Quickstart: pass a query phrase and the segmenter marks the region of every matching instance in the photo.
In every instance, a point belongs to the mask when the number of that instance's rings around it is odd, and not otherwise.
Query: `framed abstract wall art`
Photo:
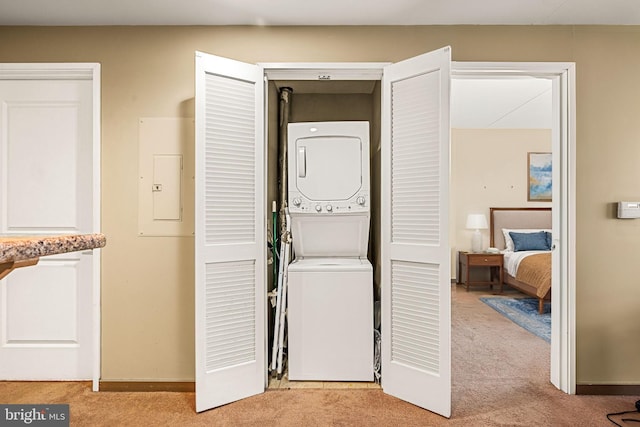
[[[533,201],[548,202],[552,200],[552,153],[540,152],[528,152],[528,201]]]

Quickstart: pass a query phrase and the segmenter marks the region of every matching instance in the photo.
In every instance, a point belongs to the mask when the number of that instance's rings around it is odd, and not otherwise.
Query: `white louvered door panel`
[[[265,224],[263,212],[265,188],[264,177],[263,72],[261,67],[197,52],[196,59],[196,276],[196,411],[202,411],[263,392],[266,372],[265,313]]]
[[[385,67],[383,75],[382,134],[382,207],[381,211],[382,231],[382,385],[385,392],[447,417],[451,411],[450,314],[449,195],[449,116],[450,48],[448,47]]]
[[[256,114],[254,106],[255,84],[207,73],[206,79],[205,168],[205,228],[206,244],[245,243],[255,242],[256,225],[255,220],[256,185],[255,168],[256,157],[255,148],[256,128],[255,124]]]
[[[426,264],[398,261],[391,261],[391,305],[392,318],[391,327],[391,360],[422,371],[437,374],[439,370],[439,360],[440,352],[438,336],[439,326],[439,277],[438,264]]]
[[[211,263],[206,265],[206,363],[206,370],[211,371],[244,363],[251,363],[256,357],[255,331],[256,327],[255,310],[255,263],[251,261],[240,261],[236,262]]]

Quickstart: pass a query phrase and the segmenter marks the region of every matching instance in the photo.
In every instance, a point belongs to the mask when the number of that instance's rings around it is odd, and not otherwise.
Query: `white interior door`
[[[382,174],[381,178],[382,224],[382,385],[385,392],[446,417],[451,414],[450,270],[449,241],[449,154],[450,126],[449,122],[450,48],[446,47],[384,68],[382,80]]]
[[[264,215],[266,186],[264,174],[264,107],[263,72],[262,67],[196,52],[196,213],[195,222],[196,366],[196,408],[199,412],[259,393],[264,392],[266,374],[265,299],[266,220]]]
[[[93,82],[89,79],[44,79],[0,80],[0,233],[25,235],[90,233],[95,231],[94,204],[94,115]],[[14,271],[0,282],[0,380],[85,380],[93,377],[95,354],[93,338],[93,286],[94,262],[92,252],[76,252],[42,258],[38,265]]]
[[[574,91],[572,87],[574,66],[570,65],[552,77],[553,98],[552,151],[552,175],[553,189],[552,200],[553,222],[551,310],[552,321],[550,371],[552,384],[567,393],[575,394],[575,287],[575,264],[574,260],[575,248],[575,222],[571,216],[575,211],[575,171],[573,167],[575,163],[575,153],[572,142],[573,132],[571,95]]]

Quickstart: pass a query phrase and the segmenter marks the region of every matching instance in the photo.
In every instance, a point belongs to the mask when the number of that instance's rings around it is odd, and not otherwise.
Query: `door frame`
[[[101,67],[99,63],[0,63],[0,80],[90,80],[92,84],[92,182],[92,220],[91,233],[99,233],[101,225],[101,131]],[[101,294],[100,249],[94,249],[92,257],[92,345],[92,387],[93,391],[98,391],[101,372]]]
[[[559,176],[560,182],[553,185],[554,197],[552,212],[554,231],[559,238],[554,239],[554,258],[560,261],[553,266],[551,352],[550,363],[552,384],[567,394],[575,394],[576,383],[575,368],[576,364],[575,343],[575,279],[576,275],[575,248],[576,152],[575,63],[551,62],[454,62],[452,64],[452,78],[493,78],[519,76],[548,78],[552,80],[552,102],[553,106],[552,145],[554,168],[554,179]]]
[[[576,275],[575,248],[575,178],[576,148],[575,127],[576,117],[575,64],[562,62],[469,62],[451,61],[452,79],[468,77],[474,78],[508,76],[522,76],[545,77],[554,80],[554,112],[557,126],[551,131],[554,135],[553,150],[558,151],[560,162],[559,166],[561,181],[559,185],[553,185],[562,190],[555,193],[560,195],[560,199],[553,203],[560,209],[553,209],[554,224],[560,224],[561,228],[559,241],[565,243],[560,249],[559,286],[552,286],[552,311],[555,315],[552,323],[551,378],[552,384],[567,394],[575,394],[576,381],[575,370],[576,363],[575,344],[575,279]],[[381,80],[383,67],[391,63],[260,63],[264,70],[266,80]]]

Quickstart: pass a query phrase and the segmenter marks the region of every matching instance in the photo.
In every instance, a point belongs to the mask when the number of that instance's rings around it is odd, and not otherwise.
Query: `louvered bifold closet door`
[[[450,413],[451,376],[450,369],[450,317],[449,202],[449,106],[450,48],[445,48],[385,68],[383,78],[382,167],[382,341],[383,345],[382,384],[385,392],[448,417]]]
[[[196,234],[195,238],[196,266],[196,410],[201,411],[225,404],[264,391],[265,371],[265,328],[264,319],[265,283],[264,176],[263,75],[261,67],[201,53],[196,53]]]

